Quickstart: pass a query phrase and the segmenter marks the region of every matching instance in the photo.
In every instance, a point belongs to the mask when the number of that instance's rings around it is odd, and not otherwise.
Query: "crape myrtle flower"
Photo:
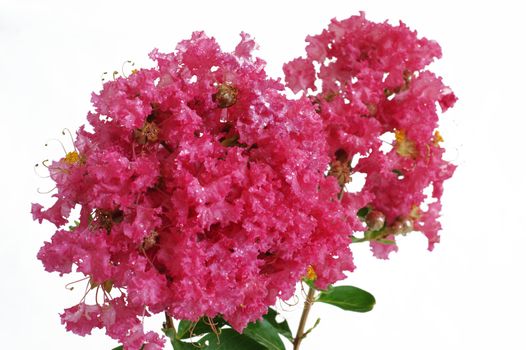
[[[222,316],[239,333],[248,323],[261,318],[278,299],[287,300],[294,295],[296,283],[306,277],[322,290],[354,270],[350,242],[369,241],[374,255],[385,260],[397,248],[396,238],[418,230],[427,237],[430,251],[439,240],[441,200],[444,181],[453,175],[455,166],[444,160],[443,140],[438,130],[438,109],[445,111],[456,103],[455,94],[426,67],[442,54],[438,43],[421,37],[401,22],[396,26],[368,21],[363,13],[341,21],[333,20],[321,34],[307,37],[306,55],[284,64],[285,84],[266,75],[264,61],[252,55],[257,43],[245,33],[232,53],[223,52],[215,40],[198,31],[178,45],[173,53],[150,52],[155,68],[133,70],[131,74],[104,83],[102,90],[92,96],[94,110],[86,115],[89,125],[78,128],[73,150],[47,166],[56,185],[55,202],[49,209],[35,203],[32,208],[34,220],[53,222],[58,230],[37,254],[47,271],[63,274],[81,272],[88,285],[78,304],[68,308],[60,315],[66,329],[83,336],[100,327],[130,350],[160,350],[164,343],[157,333],[143,330],[142,318],[161,312],[180,320],[196,321],[202,317]],[[355,189],[349,186],[358,173],[365,177],[363,188]],[[286,87],[300,97],[286,98]],[[87,296],[94,293],[94,302],[89,304]]]
[[[368,203],[360,194],[338,201],[340,187],[336,176],[325,176],[331,148],[323,137],[324,123],[308,98],[288,99],[280,82],[266,77],[264,60],[251,56],[256,43],[245,33],[233,53],[223,52],[214,39],[196,31],[190,39],[180,42],[173,53],[152,52],[149,57],[156,62],[155,68],[134,70],[132,74],[104,83],[102,90],[91,97],[95,109],[86,116],[90,125],[77,130],[74,151],[49,165],[50,174],[56,185],[55,202],[48,210],[35,203],[31,209],[35,220],[54,223],[58,229],[37,255],[47,271],[67,274],[77,270],[89,280],[88,289],[100,294],[91,306],[83,296],[79,304],[65,310],[61,318],[67,329],[81,335],[89,334],[93,328],[104,328],[109,336],[123,343],[126,349],[161,349],[163,342],[157,334],[143,331],[141,317],[165,311],[174,318],[197,321],[200,317],[220,315],[239,332],[250,322],[259,319],[278,298],[286,300],[294,294],[296,284],[309,270],[315,270],[317,287],[322,288],[345,277],[344,272],[354,269],[349,243],[353,227],[362,227],[358,217],[348,215],[350,207],[358,209]],[[74,207],[80,207],[79,218],[72,215]],[[67,230],[67,222],[77,222]]]
[[[444,181],[452,176],[455,167],[443,159],[444,150],[439,143],[443,141],[438,129],[437,106],[444,112],[455,103],[456,97],[441,79],[425,68],[434,60],[441,57],[441,48],[436,42],[420,37],[401,22],[395,27],[389,24],[369,22],[363,13],[341,21],[334,19],[321,34],[307,37],[306,56],[297,58],[284,65],[286,84],[292,91],[309,97],[323,121],[325,135],[329,146],[327,155],[331,157],[331,173],[338,177],[342,187],[352,180],[353,173],[366,174],[365,184],[360,193],[363,198],[370,198],[366,208],[373,211],[381,222],[372,222],[374,232],[366,232],[365,238],[369,240],[375,256],[386,260],[390,252],[396,251],[395,236],[416,230],[423,232],[429,243],[430,251],[439,240],[440,224],[438,220]],[[354,201],[344,199],[352,193],[342,193],[342,201],[353,207]],[[430,197],[423,193],[426,188],[430,190]]]

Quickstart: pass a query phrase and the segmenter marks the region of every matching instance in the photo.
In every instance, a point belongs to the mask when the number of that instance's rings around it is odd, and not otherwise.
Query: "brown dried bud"
[[[96,209],[95,214],[94,221],[96,229],[97,228],[103,228],[107,230],[109,232],[111,229],[113,223],[112,222],[112,213],[109,211],[98,209]]]
[[[326,102],[331,102],[338,96],[338,92],[329,91],[323,97]]]
[[[213,94],[212,97],[213,101],[217,103],[220,108],[226,108],[230,107],[236,103],[237,99],[238,90],[229,83],[223,83],[219,84],[217,93]]]
[[[338,160],[336,160],[332,162],[331,161],[330,168],[328,175],[336,177],[340,186],[340,187],[344,187],[345,185],[351,181],[351,170],[350,165],[348,161],[343,162]]]
[[[109,234],[113,225],[120,223],[124,220],[124,215],[123,211],[118,209],[113,211],[104,210],[100,209],[96,209],[93,215],[93,220],[91,224],[90,224],[92,228],[101,228],[105,229]]]

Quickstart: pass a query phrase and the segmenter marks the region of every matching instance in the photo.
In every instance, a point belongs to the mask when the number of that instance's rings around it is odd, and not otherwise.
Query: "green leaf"
[[[362,312],[367,312],[373,309],[375,302],[374,296],[368,292],[356,287],[350,286],[340,286],[336,287],[330,287],[327,291],[321,292],[317,300],[316,301],[333,305],[349,311]]]
[[[171,328],[163,328],[162,330],[165,335],[171,340],[176,338],[176,333],[175,329]]]
[[[174,350],[195,350],[204,349],[200,342],[192,343],[188,342],[184,342],[178,339],[174,339],[170,341]]]
[[[291,341],[293,341],[292,333],[286,320],[279,322],[275,319],[278,313],[274,309],[270,308],[262,320],[249,324],[245,329],[243,334],[239,334],[235,330],[228,328],[223,328],[227,323],[222,317],[218,316],[213,319],[216,330],[220,330],[220,334],[216,335],[209,324],[209,319],[203,317],[197,322],[183,320],[179,322],[177,332],[173,329],[164,329],[165,334],[169,337],[172,343],[174,350],[194,350],[200,347],[203,349],[239,350],[243,349],[250,350],[285,350],[285,347],[279,335],[280,334]],[[190,343],[181,340],[197,336],[204,336],[205,336],[195,343]]]
[[[201,317],[197,323],[191,321],[183,320],[179,322],[177,334],[176,339],[185,339],[201,335],[208,333],[213,333],[213,330],[207,317]],[[215,329],[219,329],[227,324],[225,320],[221,316],[216,316],[212,321],[215,325]]]
[[[121,346],[116,347],[113,349],[111,350],[123,350],[123,345],[119,345]],[[144,344],[142,345],[140,350],[143,350],[144,348]]]
[[[194,326],[195,322],[190,321],[186,320],[181,320],[178,325],[177,333],[176,338],[179,339],[189,338],[190,337],[189,333],[193,326]]]
[[[171,343],[174,350],[195,350],[202,346],[197,342],[197,343],[184,342],[178,339],[176,335],[176,332],[174,328],[165,328],[161,330],[165,333],[165,334],[170,340]]]
[[[260,344],[244,334],[240,334],[232,329],[222,329],[219,335],[213,334],[215,333],[210,333],[201,339],[200,343],[205,346],[203,349],[210,350],[266,350],[268,349],[261,345]]]
[[[197,323],[194,329],[193,330],[193,334],[201,334],[213,332],[209,319],[205,317],[202,317]],[[227,323],[221,316],[217,316],[212,319],[212,321],[215,329],[218,330],[224,326],[228,324]]]
[[[322,319],[318,318],[317,319],[314,325],[306,331],[304,333],[303,337],[305,337],[316,328],[319,324],[321,320]]]
[[[279,333],[292,342],[293,338],[292,333],[288,324],[287,320],[280,322],[276,321],[276,316],[278,316],[278,312],[275,310],[269,307],[268,312],[263,318],[273,326],[277,331]]]
[[[277,331],[267,320],[263,319],[249,324],[244,330],[243,335],[246,335],[265,347],[266,349],[273,350],[285,350],[285,347]]]

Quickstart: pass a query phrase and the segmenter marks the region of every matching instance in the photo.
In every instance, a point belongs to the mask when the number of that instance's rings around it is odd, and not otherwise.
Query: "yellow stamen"
[[[409,140],[406,136],[405,131],[401,130],[395,130],[396,150],[399,155],[404,157],[408,157],[415,158],[417,155],[417,150],[413,141]]]
[[[444,141],[444,140],[439,131],[437,129],[434,133],[433,140],[434,145],[437,146],[439,145],[439,143]]]
[[[312,281],[313,281],[317,279],[317,275],[312,265],[309,265],[307,269],[306,278]]]
[[[79,152],[73,151],[68,153],[67,153],[65,157],[63,159],[64,163],[65,163],[68,165],[73,165],[79,163],[81,159],[78,153]]]

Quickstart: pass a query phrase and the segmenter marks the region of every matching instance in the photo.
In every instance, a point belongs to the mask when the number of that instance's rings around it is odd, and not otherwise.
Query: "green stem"
[[[353,243],[359,243],[366,242],[370,241],[370,239],[362,238],[357,238],[353,236],[351,236],[352,242]]]

